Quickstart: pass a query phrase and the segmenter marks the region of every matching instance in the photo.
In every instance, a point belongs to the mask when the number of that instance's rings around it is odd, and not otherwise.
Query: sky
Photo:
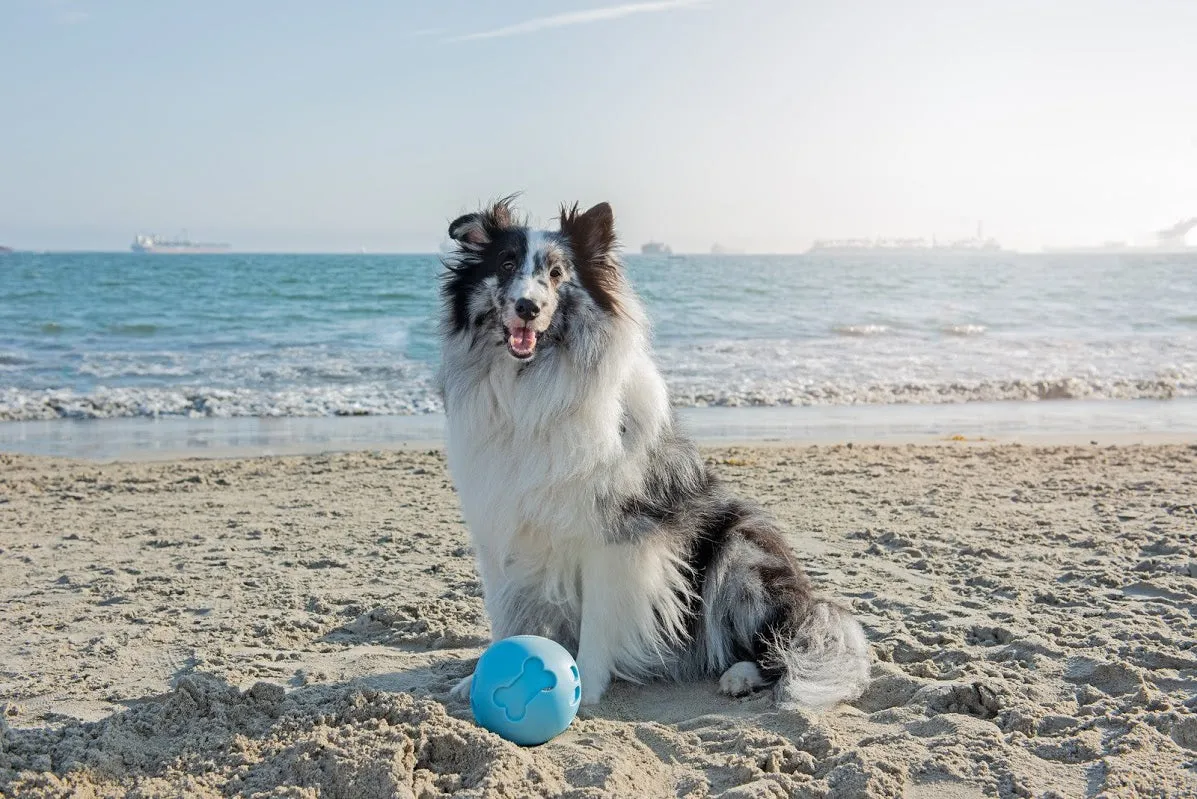
[[[188,233],[192,239],[229,241],[240,250],[435,252],[450,219],[487,199],[516,192],[535,221],[550,223],[561,202],[611,202],[622,238],[631,249],[654,237],[682,251],[706,252],[714,242],[754,252],[800,252],[815,238],[871,236],[967,237],[982,220],[985,233],[1017,249],[1131,238],[1197,214],[1197,6],[1192,0],[837,0],[669,0],[622,3],[617,0],[360,0],[343,4],[307,0],[0,0],[0,244],[33,249],[123,249],[137,232]]]

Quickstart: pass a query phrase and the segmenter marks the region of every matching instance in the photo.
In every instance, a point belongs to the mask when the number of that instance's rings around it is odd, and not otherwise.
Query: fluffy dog
[[[576,654],[585,704],[597,703],[614,677],[637,681],[664,677],[681,680],[718,676],[720,691],[736,697],[773,684],[778,704],[824,707],[859,696],[869,677],[868,645],[860,625],[843,607],[816,597],[773,519],[723,487],[675,420],[664,381],[651,356],[647,318],[618,257],[612,210],[606,202],[584,211],[562,208],[559,231],[533,230],[516,217],[510,198],[452,221],[448,232],[457,249],[444,259],[441,387],[446,408],[448,462],[474,543],[493,638],[532,633],[555,639]],[[468,694],[469,677],[454,692]]]

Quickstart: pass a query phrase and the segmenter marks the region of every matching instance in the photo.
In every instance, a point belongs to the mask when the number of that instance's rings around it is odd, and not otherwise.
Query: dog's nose
[[[539,306],[533,301],[527,298],[522,298],[516,301],[514,308],[517,315],[524,321],[530,321],[539,315],[540,310]]]

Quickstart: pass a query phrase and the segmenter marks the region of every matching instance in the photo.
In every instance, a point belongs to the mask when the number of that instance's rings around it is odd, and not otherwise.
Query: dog
[[[528,633],[552,638],[577,655],[584,705],[598,703],[614,677],[636,682],[658,679],[691,680],[717,676],[720,692],[737,697],[771,686],[778,706],[823,708],[860,696],[869,678],[869,650],[862,627],[845,608],[817,596],[771,517],[722,486],[676,421],[666,385],[651,355],[648,320],[619,259],[612,208],[604,202],[584,211],[562,206],[558,231],[532,229],[517,215],[510,197],[453,220],[448,231],[454,247],[443,258],[440,388],[447,416],[447,459],[474,546],[493,639]],[[455,696],[468,696],[472,675],[452,689]]]

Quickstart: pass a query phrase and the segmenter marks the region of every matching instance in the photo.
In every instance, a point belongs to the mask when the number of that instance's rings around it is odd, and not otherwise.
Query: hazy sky
[[[229,241],[243,249],[431,251],[439,245],[448,219],[485,198],[523,190],[526,208],[546,220],[562,200],[611,201],[628,246],[656,236],[680,250],[705,251],[716,241],[757,251],[800,251],[816,236],[971,234],[978,219],[1006,245],[1022,247],[1126,238],[1197,213],[1197,1],[1009,0],[978,2],[731,0],[620,3],[616,0],[268,1],[0,0],[0,243],[33,248],[124,248],[138,230]]]

